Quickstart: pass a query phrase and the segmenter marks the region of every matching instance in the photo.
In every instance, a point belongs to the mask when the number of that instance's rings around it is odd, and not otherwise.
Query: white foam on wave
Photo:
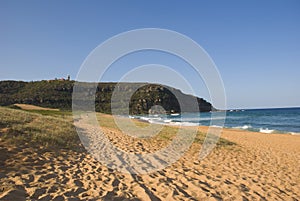
[[[294,135],[300,135],[300,133],[290,132],[289,133],[289,134]]]
[[[252,128],[252,126],[250,125],[245,125],[241,126],[233,127],[235,129],[239,129],[246,130]]]
[[[140,117],[136,117],[128,116],[131,118],[135,118],[140,120],[145,121],[152,124],[161,124],[166,125],[183,126],[198,126],[201,124],[192,122],[186,121],[175,121],[171,119],[167,119],[159,117],[151,116],[153,117],[146,117],[144,116]]]
[[[201,124],[201,120],[213,120],[224,119],[223,117],[207,118],[200,118],[200,121],[199,123],[199,118],[182,118],[183,121],[175,119],[169,119],[157,116],[151,115],[153,116],[129,116],[129,118],[133,119],[137,119],[143,121],[153,124],[174,125],[172,126],[200,126]],[[222,126],[212,125],[210,126],[214,127],[218,127],[222,128]],[[192,120],[198,120],[196,122]]]
[[[267,128],[265,130],[264,128],[260,128],[259,131],[259,132],[264,133],[269,133],[267,134],[272,133],[275,131]]]
[[[140,117],[141,120],[150,121],[160,121],[163,120],[159,117]]]
[[[209,127],[222,128],[224,127],[216,125],[212,125]]]
[[[184,126],[199,126],[199,123],[185,122],[171,122],[167,124],[169,124],[169,125]]]
[[[188,122],[195,121],[206,121],[221,120],[225,120],[225,117],[199,117],[201,118],[197,117],[183,117],[185,116],[181,117],[182,119],[183,120]]]
[[[138,119],[145,120],[146,121],[150,119],[150,118],[145,117],[141,117]]]

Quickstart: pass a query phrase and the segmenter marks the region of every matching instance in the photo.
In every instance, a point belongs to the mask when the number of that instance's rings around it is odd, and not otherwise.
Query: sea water
[[[228,128],[233,128],[266,133],[281,133],[296,134],[300,134],[300,108],[277,108],[275,109],[259,109],[237,110],[226,111],[226,113],[221,112],[193,113],[187,113],[167,115],[158,115],[136,116],[131,116],[131,118],[135,118],[154,123],[174,125],[193,126],[201,125],[208,126],[219,126],[224,123],[223,127]]]

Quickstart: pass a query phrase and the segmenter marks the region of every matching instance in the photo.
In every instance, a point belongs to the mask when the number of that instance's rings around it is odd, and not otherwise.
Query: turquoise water
[[[300,134],[300,108],[280,108],[276,109],[256,109],[248,110],[230,111],[226,112],[226,115],[224,127],[242,129],[251,131],[255,131],[265,133],[281,133]],[[175,115],[166,115],[144,116],[135,116],[134,118],[142,119],[150,122],[151,123],[160,123],[167,124],[191,126],[196,125],[215,125],[219,126],[223,120],[222,116],[217,112],[213,113],[187,113]]]

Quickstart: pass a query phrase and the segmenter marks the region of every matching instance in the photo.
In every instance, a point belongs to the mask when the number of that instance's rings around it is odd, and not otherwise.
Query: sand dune
[[[160,171],[143,175],[133,175],[121,173],[110,169],[96,161],[91,155],[83,151],[78,152],[67,150],[58,151],[40,148],[33,148],[28,145],[15,147],[0,140],[0,185],[0,200],[53,200],[57,201],[62,200],[300,200],[300,136],[273,134],[265,134],[226,129],[221,136],[238,144],[234,146],[217,148],[207,157],[199,162],[198,156],[201,145],[194,143],[191,148],[179,161]],[[121,148],[139,152],[152,151],[164,145],[160,144],[150,146],[145,142],[128,141],[114,129],[105,131],[115,145],[122,140]],[[201,127],[200,130],[205,131],[207,127]]]
[[[28,104],[13,104],[16,106],[24,110],[42,110],[55,111],[59,111],[59,109],[53,108],[49,108],[37,106]]]

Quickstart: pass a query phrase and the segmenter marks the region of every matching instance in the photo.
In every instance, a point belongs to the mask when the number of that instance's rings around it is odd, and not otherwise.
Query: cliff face
[[[211,104],[201,98],[184,94],[179,90],[166,86],[155,84],[150,84],[144,83],[142,87],[136,88],[142,84],[132,83],[98,83],[95,97],[95,108],[97,112],[111,113],[111,104],[115,104],[124,108],[129,106],[129,114],[146,114],[153,111],[153,106],[158,105],[165,110],[166,113],[192,112],[207,112],[214,109]],[[52,80],[50,81],[20,82],[21,81],[0,81],[0,105],[4,106],[19,103],[31,104],[46,107],[52,107],[70,111],[72,107],[72,96],[74,81],[68,81]],[[86,82],[86,88],[82,92],[82,97],[95,92],[89,91],[89,84]],[[117,91],[118,99],[115,95],[112,102],[111,99],[114,91]],[[197,108],[191,106],[196,102]],[[127,97],[129,93],[131,95]]]

